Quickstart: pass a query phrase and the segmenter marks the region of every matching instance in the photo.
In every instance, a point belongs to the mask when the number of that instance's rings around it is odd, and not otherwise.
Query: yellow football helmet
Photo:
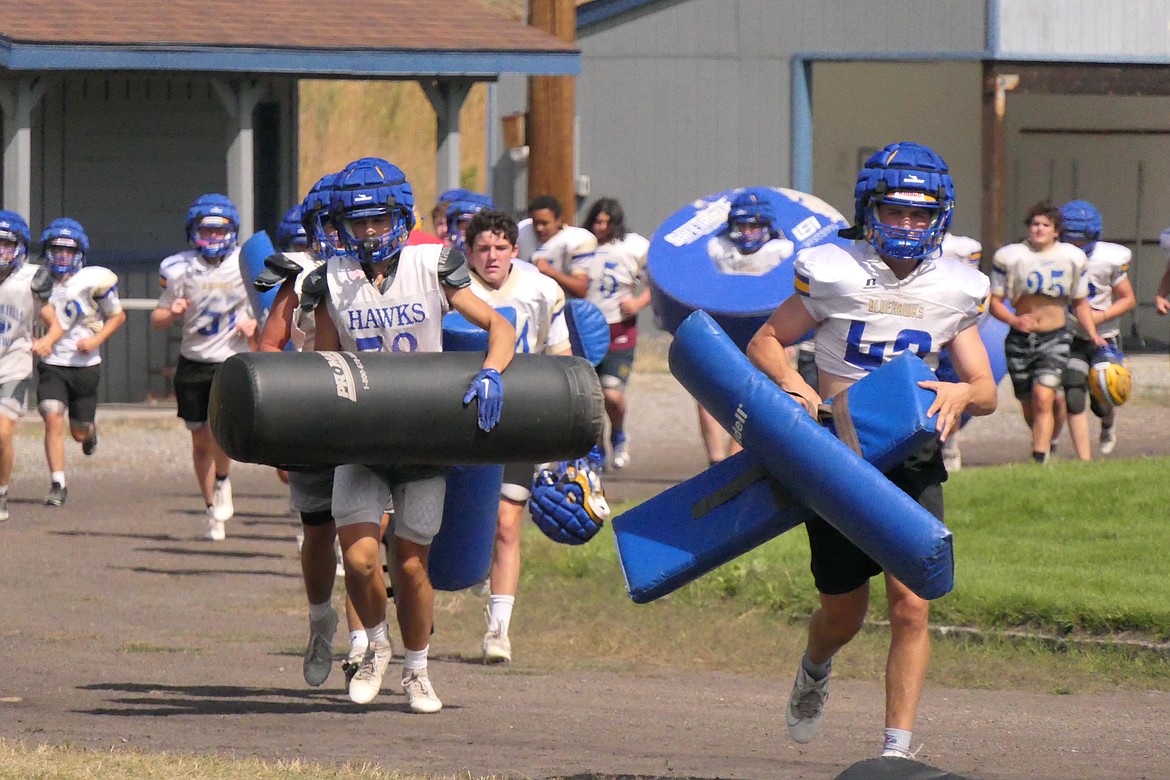
[[[1090,369],[1089,382],[1090,393],[1099,404],[1106,406],[1121,406],[1128,400],[1132,387],[1132,375],[1126,357],[1116,347],[1102,347],[1095,351]]]

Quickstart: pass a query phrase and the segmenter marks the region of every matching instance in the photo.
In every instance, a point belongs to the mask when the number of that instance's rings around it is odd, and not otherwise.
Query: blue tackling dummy
[[[239,256],[240,268],[247,294],[259,327],[263,326],[265,319],[278,291],[279,285],[263,292],[256,290],[254,284],[257,277],[265,268],[265,259],[272,255],[277,251],[266,231],[259,231],[241,245]]]
[[[879,469],[893,467],[935,435],[934,419],[925,417],[935,393],[917,387],[917,381],[934,377],[927,365],[908,352],[866,376],[831,404],[833,433],[817,424],[802,407],[753,366],[707,313],[695,312],[678,328],[669,354],[672,373],[743,445],[745,450],[614,519],[615,540],[630,596],[637,603],[652,601],[804,521],[816,512],[923,599],[943,596],[953,588],[952,534],[944,525],[885,478]]]

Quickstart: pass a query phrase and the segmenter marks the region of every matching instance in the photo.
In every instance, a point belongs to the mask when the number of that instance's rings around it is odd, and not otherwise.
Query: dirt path
[[[519,777],[638,775],[642,777],[832,778],[855,762],[874,755],[882,698],[878,685],[844,682],[835,685],[822,735],[805,747],[789,742],[782,721],[791,664],[778,662],[775,677],[688,670],[684,647],[676,670],[622,675],[601,672],[543,673],[518,665],[506,670],[478,665],[471,646],[442,631],[435,638],[435,678],[446,707],[438,717],[411,716],[392,683],[372,707],[354,706],[341,694],[338,669],[323,689],[308,689],[301,679],[304,613],[286,498],[269,469],[243,465],[235,471],[237,512],[225,544],[199,541],[201,518],[189,472],[186,433],[164,412],[158,421],[119,426],[111,409],[98,457],[84,463],[70,448],[71,494],[65,508],[42,507],[44,480],[36,427],[22,424],[10,521],[0,526],[5,551],[0,606],[0,737],[38,743],[338,762],[370,762],[405,771]],[[1067,696],[948,689],[931,681],[915,738],[926,742],[919,759],[955,772],[986,778],[1163,778],[1170,769],[1165,723],[1170,722],[1170,695],[1163,693]],[[634,462],[608,485],[614,498],[648,496],[704,467],[691,404],[670,377],[647,374],[630,391]],[[1127,408],[1118,453],[1165,452],[1166,410]],[[991,453],[1027,451],[1011,407],[1005,430],[970,431],[963,445],[968,464],[992,461]]]

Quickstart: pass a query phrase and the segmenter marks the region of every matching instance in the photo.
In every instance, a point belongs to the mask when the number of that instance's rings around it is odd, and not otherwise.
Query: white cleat
[[[222,523],[232,518],[234,514],[234,508],[230,478],[226,478],[222,480],[216,480],[213,496],[212,507],[216,520]]]
[[[330,674],[333,661],[332,643],[339,620],[336,612],[331,609],[327,615],[317,620],[310,620],[310,636],[303,660],[303,676],[308,685],[316,687],[322,685]]]
[[[215,517],[213,508],[208,508],[206,519],[206,528],[204,534],[205,539],[213,541],[223,541],[226,537],[224,522],[219,520]]]
[[[349,684],[349,697],[354,703],[366,704],[374,700],[380,691],[383,677],[392,657],[392,647],[390,643],[380,646],[371,645],[363,657],[361,663]]]
[[[819,729],[825,703],[828,696],[828,676],[818,681],[809,676],[802,663],[799,668],[787,708],[786,719],[791,737],[798,743],[808,743],[815,737]]]
[[[1114,451],[1117,439],[1116,430],[1115,426],[1101,428],[1099,439],[1099,448],[1102,455],[1109,455]]]
[[[442,702],[437,696],[429,680],[427,668],[407,671],[404,668],[402,683],[411,711],[418,714],[431,714],[439,712],[442,708]]]

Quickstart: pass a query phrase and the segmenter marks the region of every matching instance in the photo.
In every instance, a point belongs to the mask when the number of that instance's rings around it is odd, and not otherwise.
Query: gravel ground
[[[237,511],[222,545],[199,540],[202,517],[189,465],[189,437],[169,407],[105,407],[100,412],[101,440],[97,457],[84,460],[75,444],[68,447],[71,495],[60,510],[40,505],[47,484],[36,419],[20,423],[10,521],[0,525],[5,550],[0,607],[0,738],[98,749],[133,749],[326,762],[368,762],[409,772],[470,776],[610,778],[831,778],[875,752],[874,735],[881,716],[881,686],[847,681],[836,683],[822,735],[804,747],[789,742],[779,713],[791,682],[787,667],[767,676],[692,670],[681,647],[678,668],[635,674],[584,672],[552,674],[526,668],[488,669],[441,631],[435,638],[434,676],[446,706],[436,717],[410,716],[394,683],[368,708],[350,704],[333,678],[321,689],[306,688],[300,674],[305,619],[286,495],[269,468],[240,464],[233,473]],[[952,689],[930,680],[915,738],[928,744],[919,759],[974,778],[1165,778],[1170,761],[1164,726],[1170,719],[1170,695],[1160,692],[1066,695]],[[641,372],[630,386],[633,462],[606,482],[612,500],[644,498],[704,468],[693,403],[669,375]],[[1122,434],[1116,457],[1166,453],[1167,408],[1151,402],[1170,392],[1170,371],[1164,356],[1134,358],[1138,389],[1121,416]],[[969,465],[1027,460],[1027,440],[1014,401],[1006,397],[1001,411],[964,431],[964,458]]]

